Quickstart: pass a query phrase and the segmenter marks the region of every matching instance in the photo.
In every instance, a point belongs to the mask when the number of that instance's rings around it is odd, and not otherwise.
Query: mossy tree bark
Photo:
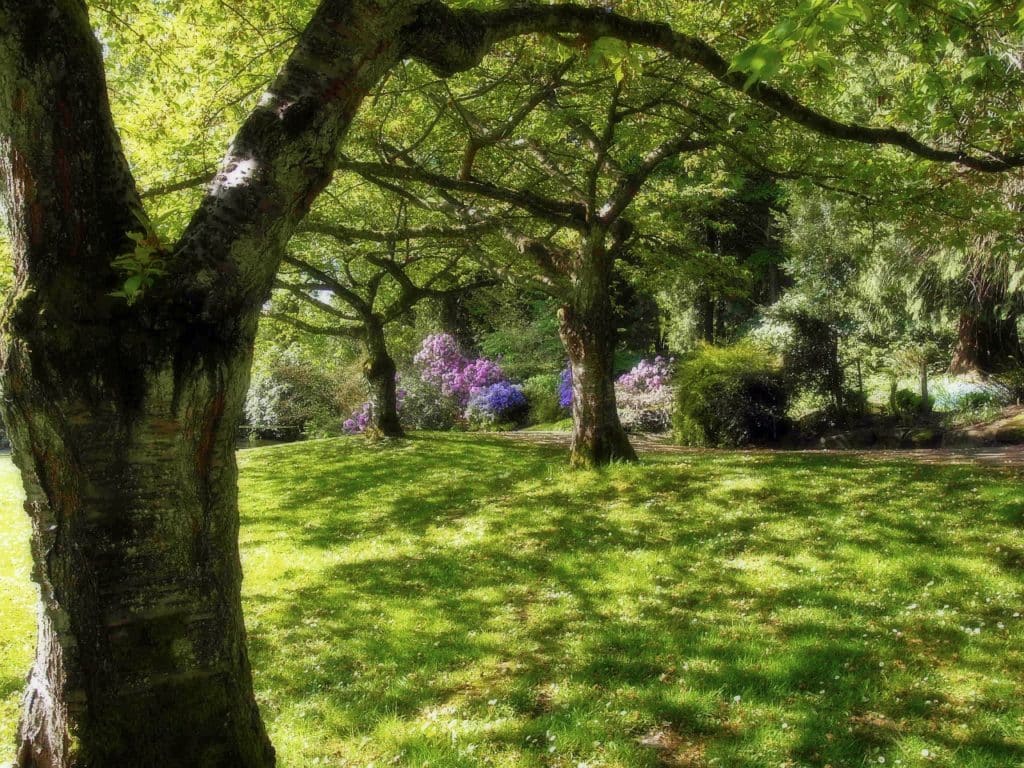
[[[399,419],[396,381],[397,367],[387,347],[383,324],[379,320],[366,325],[364,341],[367,353],[367,359],[364,365],[364,374],[369,384],[372,404],[372,425],[379,434],[388,437],[402,438],[405,434]]]
[[[615,461],[634,461],[637,457],[619,418],[614,387],[614,361],[616,334],[610,288],[615,259],[606,250],[602,232],[584,242],[579,255],[581,263],[572,282],[572,298],[559,309],[559,327],[562,340],[570,360],[573,391],[573,433],[569,463],[577,467],[599,466]]]
[[[111,296],[126,280],[111,263],[135,247],[129,233],[150,234],[143,207],[110,116],[99,46],[81,0],[0,0],[0,169],[15,261],[14,287],[2,323],[3,412],[24,483],[32,529],[33,573],[41,591],[36,655],[26,689],[16,751],[18,768],[89,768],[130,765],[169,768],[269,768],[275,757],[254,700],[240,597],[235,435],[248,382],[255,328],[287,239],[330,176],[338,143],[364,95],[400,54],[399,31],[411,21],[409,6],[383,12],[372,2],[323,2],[288,63],[236,136],[224,165],[181,240],[173,249],[163,249],[168,271],[133,304]]]

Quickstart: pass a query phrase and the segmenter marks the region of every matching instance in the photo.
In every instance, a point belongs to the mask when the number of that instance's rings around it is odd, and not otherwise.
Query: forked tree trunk
[[[616,460],[633,461],[637,456],[619,419],[614,388],[615,325],[610,292],[612,263],[599,245],[589,255],[575,282],[573,299],[559,309],[560,335],[569,357],[572,374],[573,398],[573,432],[570,461],[573,466],[600,466]]]
[[[202,328],[188,300],[152,312],[108,295],[121,282],[110,262],[135,246],[126,234],[145,230],[137,194],[110,120],[98,43],[92,35],[84,4],[76,0],[0,2],[0,170],[15,262],[14,285],[2,320],[3,413],[25,489],[35,576],[40,592],[36,654],[25,691],[16,755],[18,768],[97,768],[101,766],[221,767],[268,768],[275,760],[254,700],[241,611],[234,437],[247,384],[257,303],[235,317],[230,329]]]
[[[110,115],[101,53],[82,0],[0,0],[0,178],[15,261],[14,287],[0,326],[4,416],[24,482],[32,532],[33,569],[40,591],[36,656],[27,684],[16,752],[17,768],[272,768],[275,759],[254,699],[241,608],[234,440],[248,381],[256,322],[291,232],[330,177],[337,146],[362,99],[402,52],[398,31],[410,22],[410,2],[383,7],[371,0],[323,0],[286,66],[238,132],[225,163],[177,246],[164,252],[166,271],[134,306],[110,295],[126,281],[111,263],[136,247],[130,234],[149,235],[143,208]]]
[[[397,389],[396,376],[397,368],[387,348],[383,327],[370,324],[366,330],[365,344],[367,353],[367,359],[364,365],[364,374],[369,385],[372,407],[372,427],[383,436],[400,438],[405,436],[398,412]]]

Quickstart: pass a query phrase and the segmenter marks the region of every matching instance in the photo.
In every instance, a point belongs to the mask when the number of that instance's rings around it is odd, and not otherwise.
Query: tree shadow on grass
[[[278,532],[311,558],[332,554],[298,582],[285,580],[246,598],[260,620],[251,641],[258,682],[281,708],[301,699],[338,738],[373,733],[382,721],[398,719],[406,729],[389,737],[399,753],[456,765],[451,739],[431,736],[424,713],[451,706],[466,719],[484,718],[495,700],[509,722],[481,738],[493,747],[518,754],[523,765],[544,764],[552,731],[580,755],[592,744],[613,745],[626,765],[649,765],[656,757],[645,734],[662,727],[734,767],[753,768],[781,756],[815,763],[860,764],[916,738],[995,767],[1024,759],[1021,743],[986,730],[979,721],[966,737],[949,735],[941,716],[974,717],[955,702],[935,710],[923,702],[949,699],[929,677],[942,668],[982,678],[995,658],[1006,675],[1021,669],[997,639],[983,654],[969,634],[935,615],[904,611],[930,580],[963,587],[1000,559],[979,544],[1015,519],[1011,501],[1000,496],[962,516],[949,500],[968,504],[983,472],[958,466],[916,468],[823,457],[692,457],[572,476],[550,469],[562,452],[515,444],[436,439],[365,455],[327,443],[310,452],[293,483],[273,468],[248,467],[246,481],[275,503],[246,520],[248,543],[273,547]],[[1001,606],[974,606],[972,618],[996,622]],[[297,527],[293,507],[314,511],[319,519]]]

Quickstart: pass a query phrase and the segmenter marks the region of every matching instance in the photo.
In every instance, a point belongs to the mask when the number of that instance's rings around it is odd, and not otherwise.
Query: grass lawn
[[[1024,477],[1007,470],[876,461],[847,457],[722,453],[667,455],[597,473],[567,473],[562,451],[474,435],[420,436],[401,446],[372,448],[352,437],[241,452],[245,598],[259,699],[284,768],[315,766],[719,767],[931,766],[1007,768],[1024,766]],[[0,744],[10,744],[21,681],[33,640],[24,515],[15,502],[16,475],[5,461],[0,468]]]

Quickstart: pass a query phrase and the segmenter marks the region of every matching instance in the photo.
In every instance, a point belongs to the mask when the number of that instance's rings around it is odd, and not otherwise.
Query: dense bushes
[[[411,375],[401,383],[404,394],[402,409],[400,414],[403,425],[411,429],[436,430],[450,430],[458,424],[461,418],[462,409],[456,400],[443,394],[438,386]]]
[[[556,374],[541,374],[525,379],[522,388],[528,402],[528,421],[533,424],[543,424],[557,421],[567,416],[567,410],[560,404],[559,388],[560,376]]]
[[[891,413],[908,419],[912,419],[919,415],[932,412],[934,401],[930,396],[927,400],[919,394],[909,389],[899,389],[891,392],[889,406]]]
[[[317,367],[289,352],[285,352],[254,370],[245,405],[246,422],[251,431],[258,436],[274,436],[284,430],[295,429],[309,436],[322,436],[338,434],[341,430],[343,415],[352,408],[354,400],[362,396],[363,380],[358,366],[324,365]]]
[[[789,390],[784,376],[771,356],[749,344],[742,343],[727,347],[704,347],[678,365],[675,375],[676,401],[675,428],[678,439],[685,444],[730,447],[769,442],[779,439],[790,426],[786,415],[789,402]]]
[[[485,387],[475,389],[471,395],[464,415],[469,426],[477,428],[492,428],[521,425],[525,420],[528,410],[527,399],[521,386],[507,381],[501,381]]]

